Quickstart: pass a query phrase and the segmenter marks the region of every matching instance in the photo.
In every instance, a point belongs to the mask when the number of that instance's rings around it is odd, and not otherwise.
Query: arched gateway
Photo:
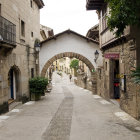
[[[41,76],[45,76],[46,72],[49,67],[55,60],[65,57],[76,58],[84,62],[89,68],[91,72],[93,79],[94,77],[94,82],[92,83],[96,84],[96,72],[92,72],[92,70],[97,68],[100,66],[102,66],[102,56],[101,52],[99,48],[99,44],[98,42],[81,35],[75,32],[70,30],[67,30],[63,32],[49,38],[41,43],[41,49],[39,55],[40,72]],[[98,50],[99,56],[97,60],[96,62],[95,60],[95,52],[97,52]]]
[[[41,72],[41,76],[43,76],[44,77],[48,68],[49,68],[52,63],[58,59],[60,59],[64,57],[75,58],[76,58],[84,62],[88,67],[91,72],[92,76],[93,74],[92,70],[95,69],[91,62],[86,58],[83,56],[77,53],[71,52],[66,52],[64,53],[58,54],[53,57],[49,60],[47,61],[43,68]]]

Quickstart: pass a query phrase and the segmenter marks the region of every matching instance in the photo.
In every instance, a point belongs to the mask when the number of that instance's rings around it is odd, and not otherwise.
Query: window
[[[1,14],[1,3],[0,5],[0,16]]]
[[[100,67],[98,70],[99,75],[99,79],[101,79],[102,69]]]
[[[107,12],[107,6],[104,6],[103,10],[102,11],[102,31],[106,29],[107,27],[107,18],[106,20]]]
[[[34,78],[34,68],[31,68],[31,78]]]
[[[30,0],[30,3],[31,9],[33,5],[32,0]]]
[[[25,22],[21,20],[21,34],[24,38],[25,36]]]
[[[105,62],[105,68],[107,72],[107,62]]]
[[[31,32],[31,37],[33,37],[33,32]]]

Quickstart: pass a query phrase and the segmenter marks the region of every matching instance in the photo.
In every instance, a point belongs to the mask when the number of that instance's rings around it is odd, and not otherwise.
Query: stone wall
[[[9,98],[10,91],[9,78],[8,74],[10,70],[11,67],[16,66],[18,69],[20,76],[19,83],[20,83],[18,88],[19,88],[18,92],[19,96],[21,96],[25,93],[28,97],[29,96],[28,83],[28,81],[31,76],[31,68],[34,68],[34,73],[36,70],[36,63],[34,47],[34,43],[35,39],[40,37],[40,11],[36,3],[33,0],[33,5],[31,8],[30,1],[31,0],[14,0],[8,1],[0,0],[1,8],[2,10],[0,15],[14,24],[16,25],[16,48],[13,49],[9,54],[5,55],[4,53],[0,53],[0,75],[1,79],[0,84],[0,104],[3,104],[3,102],[7,102]],[[25,23],[25,36],[21,36],[21,21],[22,19]],[[33,32],[33,36],[31,36],[31,32]]]
[[[92,91],[93,94],[97,94],[97,92],[96,83],[97,83],[95,78],[94,81],[92,78],[94,77],[87,77],[85,80],[85,74],[84,73],[82,74],[78,74],[77,77],[77,81],[75,78],[75,81],[74,81],[76,85],[82,88]]]
[[[126,92],[123,92],[120,88],[120,107],[125,111],[134,117],[138,119],[140,116],[140,108],[138,104],[139,104],[140,98],[140,93],[137,86],[134,84],[132,79],[130,75],[131,75],[131,70],[133,70],[136,65],[136,50],[134,47],[132,50],[131,45],[131,41],[133,40],[129,40],[124,42],[123,42],[119,45],[114,46],[105,50],[104,50],[103,54],[110,53],[119,53],[120,55],[119,61],[120,71],[120,75],[126,75]],[[111,97],[112,99],[112,92],[113,83],[111,83],[111,79],[112,79],[110,70],[112,66],[112,61],[111,59],[103,58],[103,63],[104,63],[103,67],[98,69],[97,88],[97,94],[100,95],[109,100]],[[107,64],[107,69],[106,67]]]

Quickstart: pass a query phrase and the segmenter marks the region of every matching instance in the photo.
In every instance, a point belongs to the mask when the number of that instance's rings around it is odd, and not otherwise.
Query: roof
[[[98,32],[97,33],[99,32],[99,24],[96,24],[96,25],[89,29],[86,35],[86,37],[90,37],[89,36],[91,32],[96,32],[94,33]]]
[[[86,37],[90,38],[94,40],[99,41],[99,24],[98,24],[94,26],[90,29],[88,31],[86,35]]]
[[[42,8],[43,8],[44,5],[45,7],[43,0],[34,0],[38,6],[40,10]]]
[[[90,41],[94,43],[99,44],[99,42],[84,36],[80,34],[69,29],[65,31],[64,31],[53,36],[41,42],[41,44],[45,43],[51,40],[55,39],[60,36],[66,33],[70,34],[74,34],[78,36],[83,38],[84,39]]]
[[[89,10],[100,10],[104,3],[104,0],[87,0],[86,5],[86,9]]]

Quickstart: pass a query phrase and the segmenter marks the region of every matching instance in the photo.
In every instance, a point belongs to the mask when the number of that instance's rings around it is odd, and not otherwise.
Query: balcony
[[[5,48],[8,49],[6,48],[13,49],[15,46],[16,48],[16,25],[15,25],[6,19],[4,17],[0,16],[0,50],[1,48]]]

